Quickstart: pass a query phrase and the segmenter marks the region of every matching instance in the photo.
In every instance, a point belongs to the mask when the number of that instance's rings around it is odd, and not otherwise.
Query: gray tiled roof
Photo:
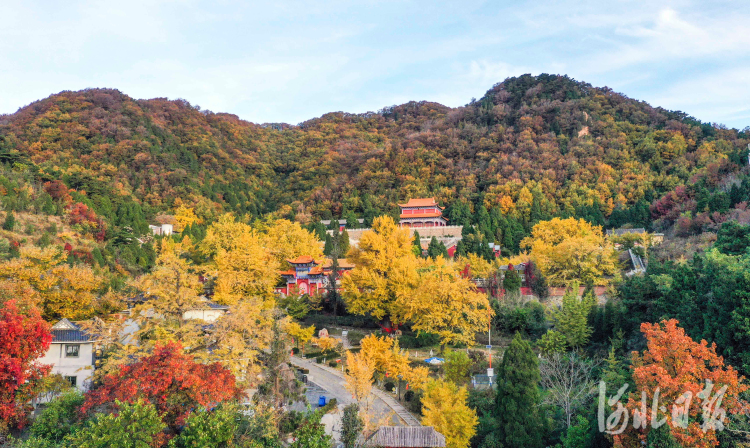
[[[88,334],[81,330],[53,330],[51,331],[53,338],[52,342],[91,342],[92,340]]]
[[[63,319],[52,327],[51,332],[53,338],[52,342],[62,343],[65,342],[91,342],[92,340],[89,334],[84,331],[76,324],[67,319]]]

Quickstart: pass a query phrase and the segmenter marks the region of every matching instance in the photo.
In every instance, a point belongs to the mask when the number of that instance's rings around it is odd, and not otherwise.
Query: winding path
[[[295,366],[308,369],[312,378],[310,382],[321,389],[326,391],[329,398],[335,398],[341,404],[345,406],[353,402],[351,395],[345,388],[345,381],[343,373],[339,370],[318,364],[296,356],[292,356],[291,361]],[[392,424],[399,426],[421,426],[419,420],[414,416],[392,397],[377,388],[373,387],[373,393],[376,397],[373,401],[373,407],[379,415],[387,416],[393,412]]]

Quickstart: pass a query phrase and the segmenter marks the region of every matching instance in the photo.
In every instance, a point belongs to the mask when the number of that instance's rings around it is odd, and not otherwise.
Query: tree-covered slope
[[[602,224],[610,217],[615,225],[629,220],[638,225],[661,216],[649,208],[664,195],[700,179],[710,188],[721,188],[728,176],[740,176],[750,134],[702,123],[682,113],[667,111],[560,75],[524,76],[498,83],[481,98],[455,110],[436,103],[413,102],[366,114],[331,113],[298,125],[255,125],[228,114],[203,111],[182,100],[135,100],[116,90],[103,89],[63,92],[20,109],[17,113],[0,117],[0,160],[31,170],[40,182],[59,180],[72,189],[85,192],[86,201],[103,218],[116,221],[118,206],[131,201],[140,205],[147,219],[182,204],[194,206],[199,216],[210,217],[224,209],[258,216],[270,212],[305,222],[353,212],[369,219],[379,213],[392,213],[397,202],[410,197],[435,196],[459,223],[484,206],[513,218],[527,229],[536,220],[555,215],[577,215]]]

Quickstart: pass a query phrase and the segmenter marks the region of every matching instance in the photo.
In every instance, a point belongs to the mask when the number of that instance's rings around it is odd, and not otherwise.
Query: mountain
[[[379,213],[393,213],[397,203],[410,197],[435,196],[455,223],[478,221],[476,215],[497,209],[526,230],[537,220],[552,216],[581,216],[597,223],[651,225],[654,219],[671,224],[687,213],[728,213],[748,195],[742,190],[750,133],[701,122],[683,113],[656,108],[612,91],[556,75],[520,76],[497,84],[481,98],[457,109],[430,102],[412,102],[364,114],[331,113],[296,125],[250,123],[230,114],[205,111],[182,100],[136,100],[114,89],[90,89],[56,94],[0,117],[0,161],[24,172],[41,184],[59,181],[112,228],[117,225],[122,207],[148,221],[183,204],[194,207],[198,216],[208,219],[225,210],[257,217],[269,213],[305,222],[354,214],[370,219]],[[728,197],[733,186],[739,190],[717,210],[711,210],[711,195],[724,192]],[[705,189],[703,209],[697,197],[696,183]]]

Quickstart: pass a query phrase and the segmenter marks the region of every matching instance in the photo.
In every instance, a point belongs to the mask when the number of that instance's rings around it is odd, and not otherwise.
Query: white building
[[[173,225],[171,224],[161,224],[161,226],[151,225],[148,226],[154,235],[159,235],[168,236],[172,234],[173,232]]]
[[[89,335],[78,326],[67,319],[63,319],[52,326],[51,331],[53,338],[50,347],[45,355],[39,362],[52,365],[52,373],[61,375],[75,387],[81,390],[86,390],[90,387],[94,370],[94,342]]]
[[[213,323],[222,316],[229,310],[228,306],[217,304],[211,301],[205,300],[194,309],[183,312],[183,319],[197,319],[209,323]]]

